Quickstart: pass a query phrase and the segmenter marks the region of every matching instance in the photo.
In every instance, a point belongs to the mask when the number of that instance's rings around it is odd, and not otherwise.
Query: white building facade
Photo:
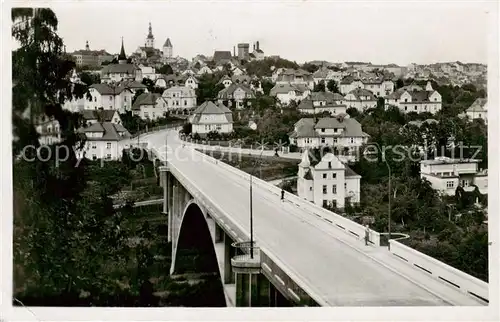
[[[481,194],[487,194],[488,188],[488,174],[487,170],[482,170],[478,169],[478,164],[480,160],[475,160],[471,159],[467,160],[453,159],[446,157],[439,157],[432,160],[422,160],[420,166],[421,178],[428,180],[431,184],[432,188],[440,192],[441,194],[450,196],[455,195],[456,189],[459,185],[466,191],[472,191],[477,186]]]
[[[360,183],[361,177],[355,173],[347,166],[340,161],[334,154],[330,153],[325,154],[319,162],[310,161],[309,156],[309,152],[307,149],[302,156],[302,160],[299,166],[297,184],[297,192],[299,197],[324,207],[333,206],[340,208],[344,208],[347,199],[350,203],[360,203]]]
[[[211,132],[217,132],[221,134],[227,134],[233,132],[233,123],[232,112],[228,108],[223,105],[218,106],[212,102],[206,101],[195,110],[190,118],[190,122],[192,125],[192,134],[196,133],[203,137],[204,136]]]

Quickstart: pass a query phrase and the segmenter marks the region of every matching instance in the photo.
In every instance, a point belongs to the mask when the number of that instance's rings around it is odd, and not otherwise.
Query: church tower
[[[127,62],[127,58],[125,53],[123,41],[123,36],[122,38],[122,42],[121,49],[120,53],[118,57],[118,63],[121,64],[126,64]]]
[[[152,33],[152,27],[150,22],[149,25],[149,30],[148,35],[146,39],[146,47],[150,48],[154,48],[154,37]]]
[[[168,37],[163,46],[163,57],[166,58],[172,58],[173,54],[173,47],[171,42],[169,38]]]

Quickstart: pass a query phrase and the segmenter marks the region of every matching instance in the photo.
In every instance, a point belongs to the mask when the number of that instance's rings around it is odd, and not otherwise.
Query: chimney
[[[233,46],[233,57],[236,57],[236,46]]]
[[[259,46],[259,41],[257,41],[256,44],[256,49],[259,50],[260,49]]]
[[[254,42],[253,47],[253,51],[257,50],[256,49],[256,44]]]

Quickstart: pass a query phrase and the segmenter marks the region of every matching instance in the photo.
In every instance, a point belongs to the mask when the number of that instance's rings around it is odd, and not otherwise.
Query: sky
[[[213,55],[214,50],[231,50],[241,41],[252,45],[257,39],[266,55],[277,55],[300,63],[312,60],[325,60],[333,62],[362,61],[378,64],[396,63],[402,65],[452,61],[487,63],[488,43],[488,33],[492,28],[491,17],[496,11],[496,1],[397,1],[369,2],[363,1],[263,0],[235,1],[228,0],[214,1],[120,1],[114,0],[94,2],[80,0],[68,2],[47,2],[59,19],[58,33],[64,40],[68,52],[84,48],[88,39],[91,49],[104,49],[111,53],[119,53],[122,36],[127,55],[144,45],[150,21],[155,39],[155,47],[161,49],[167,37],[172,41],[174,54],[190,59],[197,54]]]

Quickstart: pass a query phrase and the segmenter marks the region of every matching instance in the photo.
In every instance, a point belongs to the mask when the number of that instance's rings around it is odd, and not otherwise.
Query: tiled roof
[[[228,108],[221,104],[222,105],[217,105],[210,101],[205,101],[207,102],[202,103],[193,113],[194,116],[191,122],[193,124],[198,124],[200,120],[202,115],[223,114],[225,114],[227,122],[231,123],[233,122],[232,113]]]
[[[325,129],[343,128],[344,129],[339,136],[348,137],[365,137],[370,136],[363,132],[361,125],[358,121],[352,118],[341,118],[337,117],[337,118],[330,117],[328,118],[320,118],[314,127],[316,129],[326,128]]]
[[[161,94],[157,93],[141,93],[136,99],[132,107],[133,110],[139,110],[141,105],[155,105],[157,101],[161,96]]]
[[[167,38],[163,46],[164,47],[173,47],[171,42],[169,38]]]
[[[115,114],[116,113],[118,113],[114,110],[108,110],[110,109],[106,110],[83,110],[82,113],[84,119],[87,120],[98,120],[102,122],[110,122]]]
[[[320,162],[313,167],[316,169],[345,169],[345,165],[339,160],[337,156],[336,156],[332,153],[326,153],[322,158]]]
[[[252,90],[248,87],[243,84],[239,84],[233,83],[227,87],[218,92],[218,98],[228,98],[228,95],[233,95],[233,94],[237,89],[241,89],[242,90],[247,94],[251,94],[253,99],[255,96]]]
[[[163,93],[162,96],[168,96],[167,94],[171,92],[181,92],[181,96],[184,97],[195,97],[196,95],[195,90],[190,87],[174,85],[174,86],[171,87],[166,89]]]
[[[87,140],[92,141],[118,141],[124,139],[130,138],[130,133],[122,125],[109,122],[97,122],[86,128],[82,128],[77,131],[82,134],[99,132],[103,133],[103,137],[95,137],[87,136]]]
[[[111,73],[122,73],[130,75],[134,75],[136,70],[140,70],[139,69],[136,65],[132,64],[111,64],[104,66],[104,67],[101,72],[101,75],[105,76]]]
[[[358,88],[349,92],[348,94],[352,94],[354,95],[356,99],[360,99],[361,96],[367,97],[366,96],[370,97],[368,99],[369,100],[376,100],[376,99],[372,92],[368,90],[359,88]],[[362,99],[365,100],[367,100],[366,99]]]
[[[215,61],[226,60],[230,60],[232,57],[231,52],[229,51],[215,51],[213,56],[213,60]]]
[[[314,119],[312,118],[301,118],[295,125],[295,130],[290,135],[290,137],[298,137],[296,138],[305,137],[319,137],[318,133],[314,130]]]
[[[289,91],[294,91],[302,93],[309,89],[305,86],[301,86],[297,84],[293,84],[287,83],[285,84],[277,84],[272,88],[270,92],[270,96],[274,96],[278,94],[285,94],[291,92]]]
[[[466,111],[469,112],[485,112],[487,109],[487,99],[485,98],[477,98],[473,103]]]

